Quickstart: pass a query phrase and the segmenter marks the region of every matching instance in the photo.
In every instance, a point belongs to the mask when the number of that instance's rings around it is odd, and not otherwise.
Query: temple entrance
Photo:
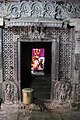
[[[21,80],[21,91],[24,88],[29,87],[34,89],[34,97],[40,99],[50,99],[51,87],[51,47],[52,43],[50,42],[22,42],[24,41],[20,42],[20,52],[21,50],[20,55],[21,59],[20,64]]]

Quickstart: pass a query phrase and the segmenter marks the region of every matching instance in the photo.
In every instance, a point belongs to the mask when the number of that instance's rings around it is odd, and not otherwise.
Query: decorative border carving
[[[51,1],[53,2],[45,1],[42,2],[38,1],[21,1],[23,2],[19,2],[15,3],[17,2],[12,3],[14,2],[2,3],[0,1],[0,16],[6,18],[10,19],[11,18],[16,18],[14,19],[18,18],[27,17],[32,17],[32,18],[36,17],[40,18],[38,17],[46,18],[61,19],[65,19],[71,17],[80,17],[80,3],[73,3],[69,2],[71,3],[66,2],[68,3],[64,2],[57,2]]]

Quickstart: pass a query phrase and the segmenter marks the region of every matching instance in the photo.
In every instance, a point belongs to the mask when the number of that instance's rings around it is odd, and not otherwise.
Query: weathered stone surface
[[[32,111],[31,114],[29,110],[23,109],[22,110],[18,109],[18,111],[17,110],[16,111],[14,110],[15,108],[14,108],[13,111],[11,110],[11,112],[10,111],[8,111],[9,109],[6,109],[6,111],[0,111],[0,120],[79,120],[80,117],[80,111],[77,111],[77,112],[76,111],[65,111],[65,110],[63,111],[61,109],[59,111],[56,110],[52,112],[51,111],[42,111],[42,112],[41,111]],[[9,108],[12,109],[12,107]],[[14,113],[13,111],[15,111]],[[58,107],[58,106],[57,106]],[[57,108],[58,109],[58,108]]]
[[[49,2],[48,0],[46,1],[30,1],[14,2],[8,2],[5,4],[6,3],[1,3],[0,10],[0,15],[1,17],[12,18],[28,17],[44,17],[56,19],[65,19],[71,17],[76,17],[78,16],[79,18],[80,14],[80,7],[79,9],[80,2],[78,3],[75,2],[75,4],[72,2],[61,2],[51,1]]]
[[[52,84],[52,89],[51,94],[53,94],[52,99],[53,101],[54,97],[58,103],[56,104],[64,104],[65,106],[66,100],[68,103],[71,98],[74,102],[74,105],[72,102],[71,105],[73,107],[76,105],[78,107],[80,100],[80,85],[76,84],[74,85],[74,81],[78,83],[79,83],[80,73],[79,62],[80,53],[79,44],[80,35],[79,37],[80,29],[80,19],[75,17],[80,17],[80,3],[67,2],[63,2],[35,1],[23,1],[19,2],[15,3],[17,4],[11,2],[3,3],[5,2],[0,3],[0,16],[6,18],[4,19],[5,23],[5,26],[3,30],[3,39],[2,43],[3,53],[3,80],[5,80],[3,83],[3,100],[6,104],[10,104],[10,105],[18,101],[18,93],[19,95],[19,100],[20,98],[21,87],[20,80],[20,59],[19,61],[17,60],[21,58],[17,56],[20,55],[20,48],[17,48],[21,41],[26,42],[36,42],[34,41],[43,42],[52,42],[52,55],[51,53],[52,59],[52,81],[58,81],[59,84],[56,83],[54,86]],[[72,84],[67,82],[72,80],[73,84],[73,85],[70,85]],[[75,56],[75,52],[77,54],[78,58]],[[37,106],[33,105],[33,109]],[[75,19],[71,18],[73,17],[77,18]],[[76,36],[76,40],[75,39],[75,34]],[[79,42],[76,42],[75,46],[75,41]],[[77,79],[77,81],[75,80],[73,79]],[[1,70],[0,73],[2,72]],[[74,73],[74,78],[73,76]],[[19,92],[18,90],[19,87]],[[57,106],[60,107],[62,106]]]
[[[12,81],[4,81],[2,87],[3,98],[2,98],[5,103],[8,104],[13,104],[13,103],[18,101],[18,88],[17,84],[16,84]]]

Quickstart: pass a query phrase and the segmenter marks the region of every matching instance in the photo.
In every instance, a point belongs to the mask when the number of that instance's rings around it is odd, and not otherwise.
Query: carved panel
[[[34,17],[43,17],[43,7],[41,3],[41,2],[36,1],[32,3],[31,4],[31,16]]]
[[[55,10],[56,6],[56,3],[52,4],[53,3],[46,3],[44,7],[45,7],[44,15],[42,16],[49,18],[49,17],[54,18],[55,18],[55,14],[56,14]]]
[[[70,80],[71,76],[71,65],[72,51],[72,42],[73,42],[71,38],[70,40],[70,31],[68,30],[63,30],[60,36],[60,43],[59,56],[60,60],[59,58],[59,69],[60,67],[59,72],[59,79],[65,81]]]
[[[80,70],[80,54],[75,54],[75,70]]]
[[[23,17],[25,17],[25,15],[28,17],[32,16],[31,15],[31,10],[30,6],[28,2],[24,1],[24,3],[23,1],[21,5],[20,3],[20,9],[22,18]]]
[[[72,97],[71,96],[72,101],[79,102],[80,100],[80,83],[74,83],[73,86]]]
[[[15,101],[16,103],[18,100],[18,86],[12,81],[4,81],[2,86],[3,92],[3,100],[4,100],[6,104],[11,104]]]
[[[29,17],[41,17],[46,18],[61,19],[65,19],[71,17],[80,17],[80,3],[71,2],[67,3],[69,2],[61,2],[45,1],[24,1],[20,2],[10,2],[6,3],[6,4],[1,2],[0,5],[0,15],[1,17],[12,18]]]
[[[3,80],[8,80],[13,79],[13,71],[14,67],[13,62],[14,58],[13,55],[14,57],[13,46],[13,36],[12,31],[9,27],[8,29],[4,29],[3,32]]]
[[[58,81],[54,86],[54,97],[55,95],[54,99],[60,102],[64,102],[70,100],[70,99],[72,96],[72,87],[71,83],[67,81],[67,82]]]

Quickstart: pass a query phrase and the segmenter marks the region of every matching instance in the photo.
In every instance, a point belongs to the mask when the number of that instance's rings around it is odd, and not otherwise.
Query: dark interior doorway
[[[21,60],[20,65],[21,81],[21,91],[23,88],[30,87],[34,89],[34,97],[41,99],[50,99],[51,85],[51,44],[53,43],[49,42],[20,42],[21,46],[20,44],[21,47],[20,48],[21,53],[20,54],[21,58],[20,58]],[[35,48],[44,48],[45,50],[45,56],[44,71],[44,75],[38,75],[40,74],[36,75],[37,74],[33,75],[31,73],[31,67],[32,53],[32,49]]]

